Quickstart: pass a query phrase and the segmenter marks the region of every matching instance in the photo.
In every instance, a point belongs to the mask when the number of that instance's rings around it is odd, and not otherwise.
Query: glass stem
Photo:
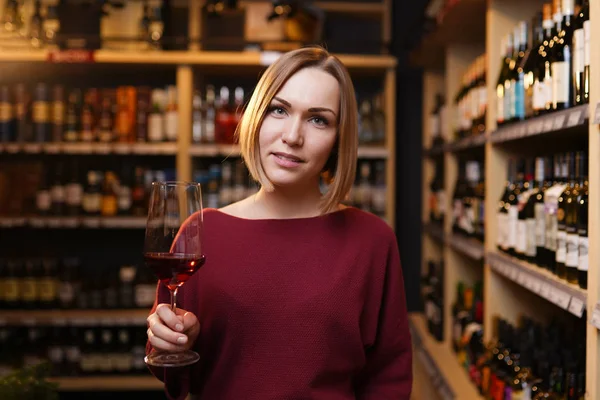
[[[178,287],[173,290],[169,291],[171,292],[171,307],[172,311],[176,314],[176,307],[177,307],[176,303],[176,299],[177,293],[179,288]]]

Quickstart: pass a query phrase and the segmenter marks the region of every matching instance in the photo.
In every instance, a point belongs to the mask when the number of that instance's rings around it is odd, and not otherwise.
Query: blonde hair
[[[317,68],[330,74],[338,81],[340,90],[340,108],[336,143],[326,164],[324,178],[329,185],[328,191],[324,194],[320,207],[323,212],[331,211],[346,198],[355,180],[358,142],[358,124],[357,107],[353,83],[347,70],[340,60],[321,47],[310,46],[285,53],[267,68],[258,83],[250,99],[236,132],[240,145],[242,157],[252,177],[267,190],[273,190],[273,185],[266,175],[260,159],[259,144],[259,131],[268,108],[273,98],[289,78],[303,68]]]

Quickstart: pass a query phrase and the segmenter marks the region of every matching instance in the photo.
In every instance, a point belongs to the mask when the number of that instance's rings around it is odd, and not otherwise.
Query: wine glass
[[[147,224],[145,233],[144,256],[146,266],[151,269],[163,285],[169,289],[171,296],[171,308],[175,313],[177,291],[205,262],[202,246],[202,232],[203,224],[201,188],[199,183],[177,182],[153,182],[151,186]],[[179,352],[168,352],[155,350],[145,357],[145,362],[149,365],[159,367],[179,367],[193,364],[199,360],[199,355],[195,352],[190,350]]]

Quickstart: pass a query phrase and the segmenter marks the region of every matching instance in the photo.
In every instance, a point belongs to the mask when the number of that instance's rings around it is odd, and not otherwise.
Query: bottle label
[[[55,279],[47,277],[38,280],[38,296],[41,301],[50,302],[55,300],[57,296],[57,283]]]
[[[35,301],[38,297],[36,280],[31,277],[27,277],[21,280],[20,295],[22,300],[30,302]]]
[[[508,211],[508,244],[508,248],[516,249],[517,244],[518,228],[517,226],[518,222],[518,210],[516,205],[511,205]]]
[[[505,121],[504,112],[505,114],[505,109],[504,105],[505,103],[505,99],[504,86],[499,84],[498,86],[497,84],[496,102],[497,110],[496,108],[497,120],[499,122],[503,122]]]
[[[537,226],[535,218],[530,218],[526,220],[526,249],[525,254],[529,257],[535,257],[536,255],[537,247],[536,249],[537,241],[536,230]]]
[[[517,242],[516,251],[521,254],[525,254],[527,250],[527,228],[526,221],[524,220],[518,220],[517,223]]]
[[[36,205],[38,210],[41,211],[48,211],[51,207],[52,199],[49,191],[47,190],[41,190],[37,192],[36,197]]]
[[[10,103],[4,102],[0,102],[0,122],[7,122],[12,120],[13,116],[13,111],[12,104]]]
[[[32,116],[33,122],[41,124],[49,122],[50,118],[50,108],[48,102],[44,101],[34,101],[32,109]]]
[[[77,183],[71,183],[66,186],[66,203],[71,206],[77,206],[81,205],[83,196],[83,189],[81,184]]]
[[[553,83],[552,92],[553,96],[552,99],[553,105],[556,109],[558,103],[569,103],[569,62],[552,62],[552,71]]]
[[[55,203],[64,203],[66,195],[64,186],[60,185],[54,185],[51,189],[51,193],[52,201]]]
[[[60,101],[55,101],[54,103],[53,101],[52,112],[52,120],[53,124],[57,125],[61,125],[64,124],[65,108],[64,102]]]
[[[513,119],[516,115],[516,79],[513,79],[505,81],[505,119],[509,120]]]
[[[131,189],[127,186],[122,186],[119,188],[118,205],[119,210],[126,211],[130,209],[132,205],[132,200]]]
[[[107,216],[113,216],[117,214],[117,200],[116,196],[112,195],[106,195],[108,196],[103,196],[102,201],[102,215]]]
[[[375,188],[373,191],[371,200],[374,211],[379,212],[385,212],[386,208],[386,190],[384,186],[379,188]],[[230,203],[223,203],[224,197],[222,194],[220,200],[223,206]],[[440,208],[441,208],[439,204],[437,204],[437,210],[439,216],[440,214]],[[226,200],[230,200],[230,190]],[[224,191],[222,187],[221,192]]]
[[[141,308],[150,307],[153,305],[156,292],[156,287],[153,283],[152,285],[148,284],[138,284],[135,288],[135,297],[136,305]]]
[[[559,230],[556,235],[557,241],[556,239],[557,244],[556,253],[556,262],[565,264],[566,260],[567,248],[566,249],[567,239],[566,231],[562,230]]]
[[[590,20],[586,20],[583,25],[584,35],[584,66],[590,66],[591,46],[590,48],[591,31]]]
[[[565,265],[569,267],[577,268],[579,260],[579,237],[577,233],[570,233],[566,235],[566,258]]]
[[[545,247],[546,223],[545,209],[543,203],[536,203],[534,208],[535,222],[535,245],[538,247]]]
[[[75,291],[73,285],[69,282],[62,282],[60,285],[60,289],[58,293],[59,298],[61,303],[64,305],[71,305],[75,298]]]
[[[19,298],[19,281],[14,278],[6,278],[3,285],[4,293],[0,294],[0,298],[2,298],[7,302],[16,302]]]
[[[498,212],[497,215],[497,237],[496,242],[498,247],[504,248],[504,247],[505,239],[504,241],[505,235],[504,237],[506,218],[507,214],[506,213]]]
[[[544,109],[546,104],[545,82],[541,82],[536,77],[533,87],[533,109],[538,111]]]
[[[576,29],[573,34],[573,50],[574,48],[573,57],[573,73],[578,74],[583,73],[584,69],[585,57],[585,44],[584,29]]]
[[[580,236],[578,241],[579,245],[579,258],[577,268],[578,266],[578,270],[583,271],[588,271],[588,237],[586,236]]]
[[[176,141],[177,137],[178,127],[178,111],[169,111],[165,113],[165,135],[167,140],[172,141]]]
[[[155,114],[157,113],[148,115],[148,140],[152,142],[158,142],[163,141],[165,136],[164,133],[164,119],[162,114]]]
[[[519,80],[515,82],[515,105],[514,114],[517,119],[524,119],[525,113],[525,96],[523,76],[522,72],[519,76]]]

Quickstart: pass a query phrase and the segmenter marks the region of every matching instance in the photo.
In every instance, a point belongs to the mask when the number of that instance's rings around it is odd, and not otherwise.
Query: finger
[[[149,328],[153,335],[167,342],[175,344],[186,344],[188,340],[187,336],[183,334],[175,332],[165,325],[159,322],[153,322]]]
[[[149,341],[153,348],[157,350],[169,351],[176,352],[185,350],[186,349],[182,346],[175,345],[164,340],[154,335],[150,329],[147,330]]]
[[[156,312],[165,325],[166,325],[173,330],[180,332],[184,329],[183,325],[180,320],[176,315],[170,308],[169,304],[161,304],[157,306]]]
[[[199,325],[199,322],[197,318],[194,314],[190,312],[186,312],[183,316],[183,320],[184,330],[186,330],[196,325]]]

